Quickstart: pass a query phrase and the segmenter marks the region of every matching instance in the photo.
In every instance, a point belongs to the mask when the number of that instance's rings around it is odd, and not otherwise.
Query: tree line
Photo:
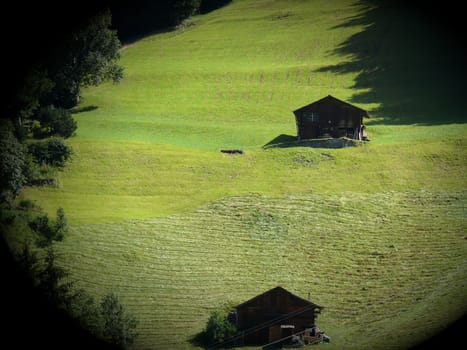
[[[32,6],[32,13],[17,9],[20,18],[26,21],[24,32],[29,33],[24,38],[22,33],[16,36],[14,55],[6,63],[8,67],[5,83],[9,85],[0,113],[0,179],[0,202],[9,204],[19,193],[24,185],[54,183],[50,177],[72,157],[73,151],[65,140],[76,133],[77,124],[72,115],[72,111],[80,102],[82,87],[96,86],[105,81],[119,82],[124,76],[124,69],[118,64],[122,40],[128,40],[136,35],[146,34],[156,29],[171,28],[196,13],[207,12],[227,4],[230,0],[106,0],[80,4],[77,8],[70,9],[54,3],[50,8],[41,2],[41,7]]]
[[[65,140],[75,134],[78,125],[72,116],[72,108],[77,106],[82,88],[87,86],[98,85],[105,81],[119,82],[123,77],[123,69],[118,63],[121,44],[115,30],[111,30],[111,12],[107,9],[103,9],[76,25],[69,33],[61,35],[61,39],[54,48],[48,47],[48,56],[38,55],[37,59],[29,66],[20,67],[22,84],[15,89],[12,98],[3,105],[1,124],[0,159],[0,202],[11,204],[24,185],[39,183],[45,178],[50,177],[70,159],[73,152]]]
[[[11,290],[3,316],[7,322],[16,320],[21,314],[13,307],[15,301],[41,313],[31,325],[32,335],[59,337],[68,321],[119,348],[126,348],[135,341],[137,320],[128,312],[115,293],[111,292],[97,301],[84,291],[77,288],[66,270],[57,265],[54,243],[66,238],[67,222],[64,209],[58,208],[56,219],[51,219],[29,200],[17,200],[24,186],[56,185],[55,176],[73,156],[73,151],[66,140],[77,133],[77,124],[73,117],[81,98],[81,92],[84,87],[98,85],[106,81],[117,83],[124,78],[124,70],[119,64],[122,41],[163,28],[172,28],[193,14],[209,11],[230,2],[225,0],[132,0],[89,0],[74,4],[47,1],[27,3],[20,1],[2,4],[5,20],[0,25],[5,51],[2,100],[0,108],[0,244],[3,269],[12,267],[14,272],[4,271],[5,291]],[[20,251],[12,252],[4,236],[5,232],[26,238]],[[50,323],[50,314],[59,315],[66,314],[64,324]],[[10,323],[10,327],[25,327],[26,319]],[[45,306],[37,309],[32,300]],[[79,348],[78,343],[69,345],[70,349]],[[34,295],[24,292],[29,288],[35,291]],[[53,343],[44,343],[49,349]]]
[[[110,349],[126,349],[133,344],[137,336],[136,330],[138,322],[122,303],[118,295],[112,290],[97,300],[83,289],[78,287],[64,267],[57,265],[57,255],[54,243],[64,240],[68,232],[68,222],[63,208],[58,208],[55,220],[42,213],[31,200],[21,200],[16,211],[10,210],[0,212],[0,228],[3,233],[20,235],[25,237],[21,244],[17,242],[15,248],[10,250],[3,236],[0,236],[0,246],[2,285],[2,317],[7,330],[0,341],[6,345],[20,348],[31,346],[50,349],[60,348],[75,349],[89,348]],[[29,340],[26,346],[21,345]]]

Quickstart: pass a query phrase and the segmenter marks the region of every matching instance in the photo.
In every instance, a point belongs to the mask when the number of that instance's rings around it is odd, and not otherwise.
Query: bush
[[[206,346],[212,346],[218,343],[227,342],[222,345],[228,345],[228,340],[235,335],[237,331],[236,327],[233,323],[229,321],[224,312],[217,310],[212,312],[209,318],[205,329],[202,333],[198,335],[197,340],[201,343]]]
[[[25,210],[29,210],[35,208],[35,205],[33,201],[26,199],[25,200],[21,200],[18,205],[20,209]]]
[[[63,108],[56,108],[53,106],[41,107],[35,118],[41,124],[34,123],[32,131],[35,138],[41,138],[56,135],[66,138],[73,136],[77,128],[77,124],[71,115],[70,111]]]
[[[40,139],[48,137],[50,134],[50,130],[47,128],[43,127],[39,120],[32,120],[29,124],[29,129],[32,134],[33,138]]]
[[[41,171],[41,167],[34,161],[34,159],[31,154],[26,154],[25,161],[23,165],[23,173],[25,177],[26,181],[26,184],[30,185],[31,184],[38,180],[43,178]]]
[[[66,144],[62,138],[54,137],[46,140],[30,143],[27,149],[34,159],[35,162],[42,165],[49,165],[58,167],[62,167],[65,165],[66,161],[70,159],[72,154],[72,148]]]

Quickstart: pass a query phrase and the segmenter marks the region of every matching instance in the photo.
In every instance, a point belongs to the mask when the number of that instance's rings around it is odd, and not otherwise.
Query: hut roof
[[[247,306],[254,303],[259,299],[266,295],[267,294],[287,294],[293,299],[297,300],[305,306],[310,306],[314,308],[323,309],[323,307],[310,301],[300,297],[288,291],[280,286],[271,289],[263,293],[252,298],[241,304],[236,307],[237,309],[240,308]]]
[[[370,118],[370,117],[367,111],[351,104],[344,101],[338,99],[330,95],[328,95],[328,96],[304,106],[294,111],[293,113],[296,114],[296,113],[314,106],[318,106],[322,104],[327,104],[331,103],[337,105],[339,105],[345,108],[350,108],[358,111],[365,117]]]

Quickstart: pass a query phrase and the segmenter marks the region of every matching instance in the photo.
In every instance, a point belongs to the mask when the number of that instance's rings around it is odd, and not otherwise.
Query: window
[[[304,111],[303,116],[305,122],[309,122],[314,123],[319,122],[319,113],[315,112],[305,112]]]

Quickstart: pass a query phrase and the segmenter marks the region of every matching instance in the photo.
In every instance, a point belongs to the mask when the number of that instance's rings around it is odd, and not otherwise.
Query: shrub
[[[228,339],[235,335],[237,331],[236,327],[233,323],[229,321],[224,312],[217,310],[212,312],[208,320],[205,330],[198,336],[198,340],[204,345],[209,346],[228,341]]]
[[[29,210],[34,208],[35,206],[34,202],[30,200],[26,199],[25,200],[21,200],[19,203],[19,208],[25,210]]]
[[[58,167],[64,166],[66,161],[70,158],[72,154],[72,150],[70,146],[65,143],[63,139],[59,138],[51,138],[47,143],[47,148],[50,159],[49,163],[53,166],[60,166]]]
[[[43,127],[39,120],[35,120],[31,122],[30,126],[30,130],[32,133],[33,138],[40,139],[48,137],[51,133],[49,128],[47,128]]]
[[[35,118],[40,122],[40,126],[35,123],[33,125],[33,133],[34,137],[39,138],[57,135],[66,138],[71,137],[75,132],[77,128],[77,124],[71,115],[69,110],[62,108],[57,108],[53,106],[41,107]]]
[[[40,167],[34,160],[33,156],[30,154],[26,154],[25,161],[23,165],[23,173],[25,177],[26,181],[26,184],[31,184],[38,180],[43,178]]]
[[[28,150],[34,159],[36,163],[43,165],[49,165],[58,167],[62,167],[65,165],[66,161],[70,159],[72,154],[72,148],[68,145],[65,142],[62,138],[54,137],[46,140],[34,142],[29,144]]]

